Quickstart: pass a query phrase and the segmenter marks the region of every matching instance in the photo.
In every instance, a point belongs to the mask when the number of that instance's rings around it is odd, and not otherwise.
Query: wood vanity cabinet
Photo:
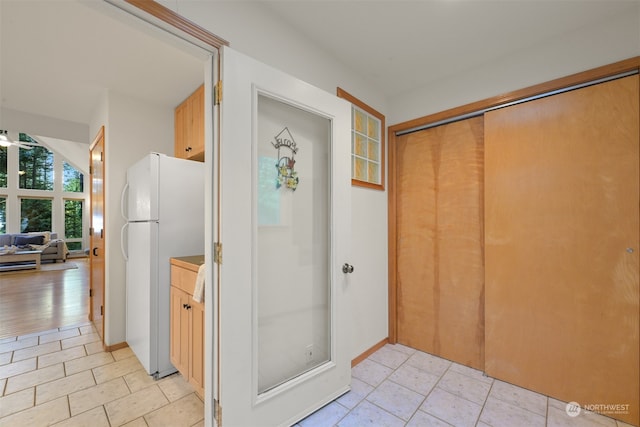
[[[199,161],[204,161],[204,85],[202,85],[179,105],[175,109],[174,123],[175,131],[175,140],[174,153],[175,157]]]
[[[170,316],[170,360],[176,368],[194,387],[197,393],[203,398],[204,395],[204,305],[192,299],[198,269],[204,257],[197,257],[171,258]]]

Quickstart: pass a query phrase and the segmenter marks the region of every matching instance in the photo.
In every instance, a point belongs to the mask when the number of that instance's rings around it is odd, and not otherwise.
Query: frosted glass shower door
[[[221,117],[219,195],[219,234],[223,247],[223,262],[219,267],[219,305],[218,322],[220,330],[218,344],[220,417],[217,424],[235,426],[248,425],[291,425],[347,391],[350,384],[348,301],[349,275],[342,272],[342,265],[348,262],[350,227],[350,105],[345,101],[225,47],[221,55],[223,91]]]

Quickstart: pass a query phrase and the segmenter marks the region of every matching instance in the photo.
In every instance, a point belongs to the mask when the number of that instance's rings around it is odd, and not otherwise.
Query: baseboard
[[[384,346],[389,342],[389,338],[385,338],[358,356],[354,359],[353,359],[351,363],[351,367],[353,367],[359,364],[360,363],[372,354]]]
[[[111,352],[124,348],[128,347],[128,345],[126,342],[122,342],[109,346],[103,345],[104,350],[107,352]]]

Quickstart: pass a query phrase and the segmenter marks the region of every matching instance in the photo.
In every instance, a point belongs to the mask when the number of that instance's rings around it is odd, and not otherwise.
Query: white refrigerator
[[[175,158],[157,153],[151,153],[131,166],[127,172],[127,181],[122,191],[121,204],[122,213],[126,222],[121,231],[121,249],[126,262],[126,341],[148,373],[157,379],[177,371],[170,362],[170,257],[204,254],[204,188],[205,172],[203,163]]]

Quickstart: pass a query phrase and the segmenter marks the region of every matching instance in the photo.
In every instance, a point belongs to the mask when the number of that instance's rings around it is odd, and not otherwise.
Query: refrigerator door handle
[[[124,220],[128,222],[127,212],[126,214],[125,204],[128,193],[129,187],[129,182],[126,182],[121,194],[121,214]]]
[[[121,251],[125,261],[129,260],[128,254],[126,253],[125,246],[125,239],[126,229],[128,228],[129,224],[130,223],[126,223],[122,226],[121,231],[121,241],[120,239],[121,247]]]

